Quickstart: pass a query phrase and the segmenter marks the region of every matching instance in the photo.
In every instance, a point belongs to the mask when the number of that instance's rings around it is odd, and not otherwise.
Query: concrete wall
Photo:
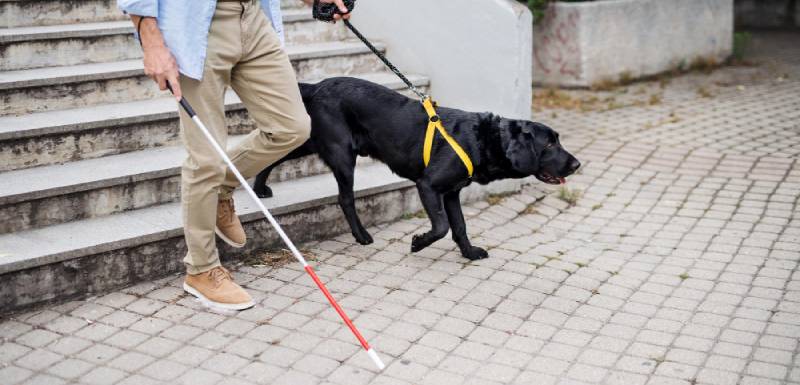
[[[529,119],[531,99],[531,34],[532,16],[525,6],[511,0],[469,0],[447,1],[413,0],[371,0],[358,3],[351,22],[367,36],[387,43],[389,59],[404,72],[425,74],[431,78],[431,94],[441,105],[473,111],[491,111],[507,117]]]
[[[637,78],[666,71],[699,58],[721,61],[730,55],[732,48],[733,20],[733,0],[608,0],[604,1],[576,3],[554,3],[548,10],[545,17],[534,26],[534,83],[584,87],[604,81],[615,81],[623,77]]]
[[[740,28],[795,28],[800,27],[800,5],[797,0],[735,0],[735,14],[736,26]]]

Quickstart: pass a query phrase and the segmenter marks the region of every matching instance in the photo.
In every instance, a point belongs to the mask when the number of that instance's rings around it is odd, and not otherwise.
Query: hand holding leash
[[[315,19],[326,22],[335,22],[341,19],[348,20],[355,5],[355,0],[314,0],[312,8],[312,14]]]

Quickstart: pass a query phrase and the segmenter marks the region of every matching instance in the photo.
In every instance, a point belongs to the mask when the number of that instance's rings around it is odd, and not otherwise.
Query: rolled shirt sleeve
[[[118,8],[127,14],[133,15],[154,17],[158,18],[158,0],[117,0]]]

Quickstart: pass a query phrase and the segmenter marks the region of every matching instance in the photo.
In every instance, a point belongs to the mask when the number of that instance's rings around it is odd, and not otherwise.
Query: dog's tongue
[[[561,177],[559,178],[558,178],[560,182],[561,185],[562,183],[562,185],[566,183],[565,178]]]

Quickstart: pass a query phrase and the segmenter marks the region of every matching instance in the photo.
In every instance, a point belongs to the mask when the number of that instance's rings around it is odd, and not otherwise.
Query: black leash
[[[428,98],[428,96],[422,92],[398,69],[386,57],[383,53],[379,50],[363,35],[351,24],[349,20],[344,20],[344,24],[382,61],[387,67],[405,83],[411,91],[415,93],[421,100]]]
[[[437,131],[447,142],[462,161],[470,178],[473,174],[474,167],[469,155],[447,131],[443,125],[436,111],[436,105],[429,96],[420,91],[401,71],[388,60],[384,54],[380,51],[345,18],[344,23],[385,65],[406,84],[408,88],[418,96],[429,118],[423,149],[423,160],[426,168],[430,161],[434,138]],[[323,3],[319,0],[314,0],[313,17],[318,20],[329,22],[334,22],[336,13],[341,15],[350,13],[355,5],[355,0],[343,0],[344,5],[347,9],[346,13],[341,13],[333,3]]]
[[[388,60],[384,54],[380,51],[345,18],[344,23],[356,37],[360,40],[397,76],[406,84],[408,88],[418,96],[422,102],[429,97],[418,89],[411,81]],[[335,22],[335,14],[343,15],[348,14],[354,9],[356,0],[342,0],[343,5],[347,9],[346,13],[341,12],[337,6],[331,2],[322,2],[319,0],[314,0],[312,8],[312,14],[313,18],[324,22]]]

